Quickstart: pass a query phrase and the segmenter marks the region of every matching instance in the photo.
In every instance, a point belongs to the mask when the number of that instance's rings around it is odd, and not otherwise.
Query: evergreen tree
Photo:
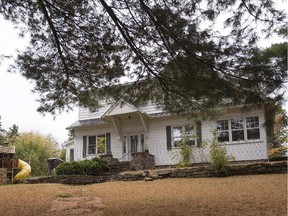
[[[20,136],[19,135],[19,129],[18,131],[19,127],[15,124],[13,124],[12,127],[10,127],[7,133],[7,135],[9,138],[14,137]]]
[[[266,36],[273,34],[286,35],[286,17],[283,11],[276,10],[272,0],[259,1],[243,0],[226,1],[218,0],[181,1],[167,0],[125,0],[121,1],[89,0],[72,0],[66,1],[44,0],[32,1],[34,0],[18,1],[2,0],[0,4],[0,14],[17,25],[30,34],[30,47],[18,56],[14,69],[30,80],[34,80],[36,84],[34,91],[40,94],[38,111],[55,113],[71,108],[71,104],[98,107],[97,101],[103,97],[126,98],[128,94],[130,102],[144,102],[148,99],[154,99],[159,105],[172,112],[182,112],[183,108],[205,112],[219,103],[223,105],[234,103],[260,104],[267,100],[281,100],[281,95],[277,94],[288,74],[280,70],[274,70],[273,62],[265,62],[260,66],[256,64],[257,42],[261,35]],[[135,81],[130,85],[119,85],[124,78]]]

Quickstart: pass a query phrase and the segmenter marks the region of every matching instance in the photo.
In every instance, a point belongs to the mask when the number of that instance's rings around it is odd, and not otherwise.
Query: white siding
[[[79,120],[89,119],[98,118],[99,118],[110,108],[111,104],[106,104],[104,105],[97,110],[99,111],[94,112],[90,112],[90,109],[88,108],[80,107],[79,110]]]
[[[141,133],[145,133],[145,142],[148,147],[149,153],[155,155],[155,159],[156,165],[170,165],[178,163],[181,157],[179,153],[179,149],[174,149],[168,152],[167,147],[166,126],[181,125],[187,124],[194,121],[187,121],[186,119],[177,117],[160,117],[156,118],[148,118],[148,130],[146,133],[139,118],[136,118],[121,120],[121,130],[122,136],[125,135],[129,138],[129,135],[140,135]],[[254,160],[267,159],[267,152],[266,131],[264,125],[264,111],[260,109],[247,113],[241,113],[239,109],[233,109],[219,118],[220,119],[227,119],[240,116],[245,117],[259,116],[260,132],[260,138],[257,142],[241,143],[230,143],[223,145],[227,148],[228,155],[234,156],[237,161],[246,160]],[[98,126],[75,129],[75,144],[74,148],[75,156],[75,160],[83,160],[82,156],[83,136],[95,135],[111,132],[111,150],[114,157],[120,159],[123,157],[122,142],[117,132],[114,128],[112,124],[103,126]],[[214,120],[210,120],[202,121],[202,141],[210,141],[212,137],[211,129],[216,127],[216,119]],[[199,149],[194,149],[192,153],[191,162],[196,163],[205,162],[209,161],[209,148],[207,148],[202,155]],[[142,111],[151,111],[156,107],[149,106],[145,109],[141,108]],[[91,158],[92,157],[87,157],[87,159]],[[87,117],[87,111],[86,113],[86,119]],[[81,116],[84,118],[84,114]]]
[[[73,149],[75,146],[73,141],[69,142],[67,142],[66,147],[65,145],[66,149],[66,159],[65,157],[66,161],[70,161],[70,149]],[[75,152],[74,155],[75,157]]]
[[[228,112],[216,120],[202,121],[202,140],[207,140],[207,141],[211,140],[212,136],[211,130],[216,128],[216,121],[219,120],[229,119],[237,117],[249,117],[258,116],[259,120],[260,132],[260,140],[254,141],[248,141],[240,143],[230,142],[223,144],[226,148],[228,155],[235,157],[235,161],[250,160],[257,160],[268,159],[267,144],[266,130],[264,124],[265,122],[264,111],[263,109],[259,109],[244,113],[239,110],[241,109],[232,109]]]

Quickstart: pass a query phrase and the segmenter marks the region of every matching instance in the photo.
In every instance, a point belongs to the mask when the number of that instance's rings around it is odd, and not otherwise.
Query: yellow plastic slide
[[[27,177],[28,177],[31,172],[31,166],[29,164],[22,160],[18,159],[18,167],[21,171],[14,176],[13,180],[16,181],[21,180]]]

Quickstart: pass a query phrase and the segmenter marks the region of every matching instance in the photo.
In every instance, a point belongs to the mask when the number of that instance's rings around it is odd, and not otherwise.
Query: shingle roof
[[[87,126],[98,125],[105,124],[108,122],[100,118],[94,118],[96,119],[91,119],[79,120],[75,122],[71,125],[66,128],[68,129],[72,129],[78,127],[82,127]]]

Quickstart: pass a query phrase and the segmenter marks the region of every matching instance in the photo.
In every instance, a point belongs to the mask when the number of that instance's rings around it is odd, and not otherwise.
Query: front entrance
[[[143,152],[145,147],[144,146],[144,134],[142,133],[140,134],[132,134],[127,136],[123,136],[123,143],[122,141],[123,147],[123,161],[131,161],[132,159],[132,153],[139,152]]]

